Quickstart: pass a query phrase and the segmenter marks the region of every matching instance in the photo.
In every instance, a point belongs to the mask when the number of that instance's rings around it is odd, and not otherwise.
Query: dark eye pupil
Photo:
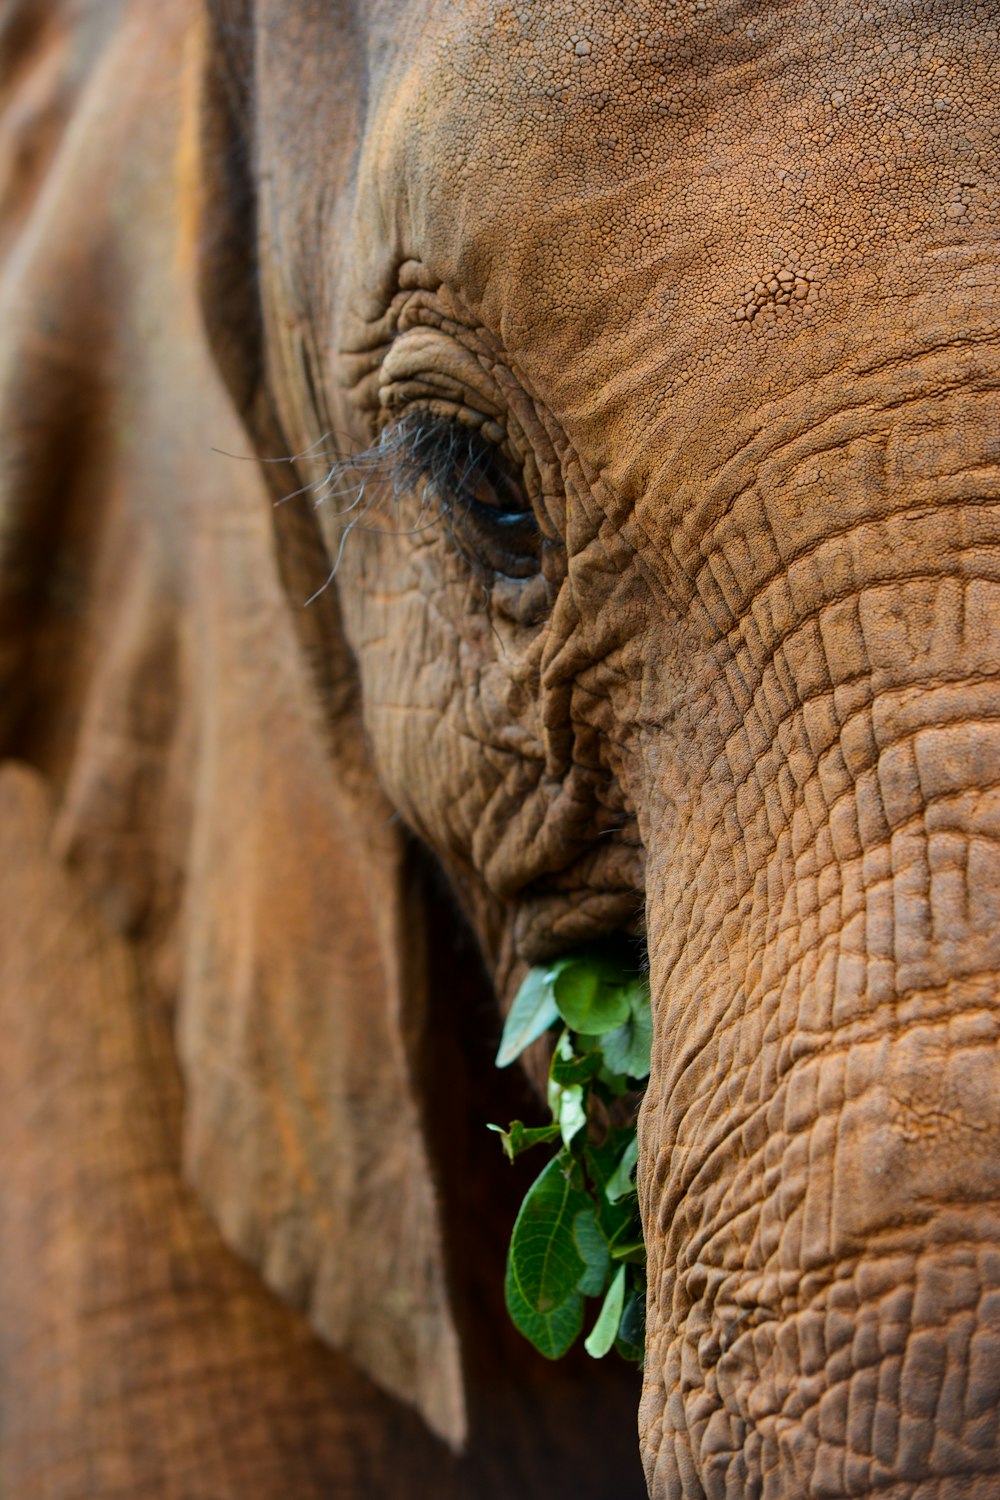
[[[495,465],[477,467],[477,471],[461,479],[456,488],[458,493],[476,504],[495,512],[496,524],[503,524],[513,519],[521,519],[531,508],[520,488],[510,476],[497,470]]]
[[[494,445],[476,431],[449,432],[448,437],[451,461],[449,478],[438,486],[452,533],[460,551],[495,575],[525,579],[538,573],[541,557],[540,535],[532,506],[518,478],[507,467],[504,457]]]

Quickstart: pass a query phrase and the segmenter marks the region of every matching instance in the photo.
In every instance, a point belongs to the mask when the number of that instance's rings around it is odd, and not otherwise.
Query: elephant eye
[[[540,568],[541,538],[535,514],[521,479],[498,445],[478,430],[453,421],[417,414],[403,419],[389,441],[401,456],[410,481],[421,483],[424,494],[439,504],[453,540],[464,556],[493,574],[518,579],[534,576]]]

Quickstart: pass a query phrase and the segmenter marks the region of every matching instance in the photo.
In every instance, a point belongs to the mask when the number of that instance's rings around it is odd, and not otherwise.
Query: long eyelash
[[[378,444],[350,462],[376,468],[383,481],[388,481],[397,500],[420,484],[439,500],[446,502],[479,474],[487,461],[482,440],[474,430],[411,412],[384,431]]]
[[[413,411],[384,429],[377,443],[347,459],[336,459],[321,479],[283,498],[280,504],[302,493],[311,493],[315,507],[342,498],[350,501],[334,513],[339,518],[351,517],[343,529],[336,557],[327,578],[305,603],[310,605],[335,580],[350,533],[356,528],[380,533],[383,529],[363,524],[375,500],[375,492],[388,489],[396,503],[419,486],[423,495],[416,525],[403,534],[414,534],[440,522],[440,511],[424,520],[431,499],[446,510],[451,499],[483,471],[488,460],[481,437],[473,430]]]
[[[384,429],[377,443],[348,458],[333,457],[333,450],[323,447],[334,435],[325,433],[301,453],[260,460],[256,455],[232,453],[218,448],[211,450],[225,457],[246,462],[291,465],[303,459],[333,460],[321,479],[306,484],[282,496],[274,503],[281,506],[304,494],[311,495],[315,508],[341,497],[350,501],[334,514],[339,518],[353,517],[344,528],[332,570],[317,590],[305,602],[305,607],[318,598],[335,579],[350,534],[355,528],[378,533],[385,529],[363,525],[376,496],[367,497],[369,488],[390,489],[395,502],[420,485],[422,491],[421,508],[415,526],[402,533],[393,528],[392,535],[412,535],[440,522],[440,512],[424,520],[431,497],[446,511],[451,499],[471,481],[481,476],[488,462],[487,451],[477,431],[413,411]]]

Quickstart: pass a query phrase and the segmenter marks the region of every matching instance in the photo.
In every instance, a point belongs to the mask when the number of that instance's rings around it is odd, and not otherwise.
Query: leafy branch
[[[586,1299],[603,1299],[584,1347],[597,1359],[614,1347],[623,1358],[641,1365],[644,1345],[645,1256],[634,1176],[638,1152],[635,1119],[638,1097],[649,1074],[652,1027],[648,979],[605,950],[588,949],[531,970],[519,990],[505,1024],[496,1063],[506,1068],[546,1031],[559,1027],[549,1072],[547,1097],[552,1123],[532,1127],[515,1120],[508,1129],[493,1125],[511,1162],[536,1145],[562,1144],[528,1190],[515,1223],[508,1253],[505,1286],[507,1308],[517,1328],[548,1359],[565,1355],[584,1329]]]

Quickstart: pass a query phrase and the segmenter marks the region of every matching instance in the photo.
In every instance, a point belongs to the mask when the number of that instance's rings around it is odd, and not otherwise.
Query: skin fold
[[[1000,693],[997,13],[977,3],[645,3],[170,0],[153,24],[128,5],[14,7],[6,131],[44,97],[49,134],[7,194],[0,573],[6,754],[33,765],[6,783],[63,910],[71,876],[108,952],[127,944],[144,1003],[176,1039],[185,1093],[155,1160],[185,1174],[223,1236],[308,1323],[258,1335],[310,1364],[308,1396],[239,1397],[275,1476],[285,1431],[301,1462],[318,1409],[334,1427],[314,1448],[309,1482],[344,1494],[641,1493],[627,1414],[637,1404],[644,1479],[654,1500],[990,1500],[1000,1489],[1000,1066],[998,1060]],[[513,1189],[477,1142],[477,1122],[532,1103],[488,1069],[498,1025],[467,925],[504,1006],[527,965],[615,931],[646,939],[654,1010],[653,1070],[640,1118],[639,1188],[650,1264],[643,1386],[605,1367],[542,1368],[507,1332],[496,1292]],[[79,1477],[97,1440],[68,1403],[65,1479],[40,1477],[26,1457],[41,1407],[25,1400],[0,1435],[11,1498],[129,1493]],[[493,457],[475,497],[399,457],[419,427],[477,432]],[[21,1321],[3,1372],[36,1355],[46,1280],[22,1271]],[[537,520],[531,547],[508,562],[495,511],[514,492]],[[74,1226],[36,1231],[61,1267],[97,1232],[81,1193]],[[357,1404],[366,1456],[346,1465],[334,1415]],[[4,1003],[14,1007],[33,965],[23,943],[5,970]],[[46,1145],[23,1089],[6,1138]],[[123,1042],[123,1068],[166,1077],[162,1036],[148,1061]],[[67,1292],[65,1369],[88,1307]],[[214,1457],[223,1486],[241,1473],[222,1436]],[[164,1447],[161,1493],[189,1493]],[[601,1442],[570,1436],[598,1408]],[[37,773],[49,783],[54,823],[38,811]]]

